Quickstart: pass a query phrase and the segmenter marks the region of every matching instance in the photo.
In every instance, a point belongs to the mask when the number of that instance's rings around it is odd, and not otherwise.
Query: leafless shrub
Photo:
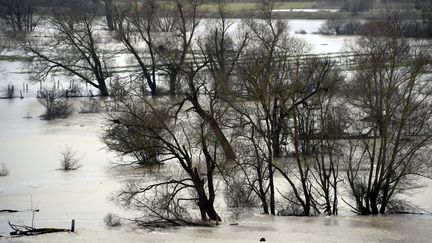
[[[300,30],[295,32],[297,34],[302,34],[303,35],[308,33],[303,29]]]
[[[360,22],[355,20],[347,20],[342,18],[336,17],[327,20],[320,28],[318,32],[321,34],[326,35],[354,35],[358,34],[362,26]]]
[[[78,156],[78,152],[73,150],[71,147],[67,146],[66,147],[62,149],[61,153],[60,170],[66,171],[75,170],[81,167],[82,166],[80,163],[80,159]]]
[[[111,101],[110,109],[113,111],[117,111],[120,109],[121,105],[121,103],[125,101],[127,99],[127,95],[128,93],[126,89],[124,84],[121,83],[119,79],[113,79],[111,83],[110,84],[110,89],[111,91],[110,96],[112,103]]]
[[[370,53],[370,55],[356,58],[357,62],[356,71],[352,80],[347,83],[346,90],[346,101],[354,108],[348,119],[356,122],[352,134],[360,134],[364,138],[348,141],[348,152],[343,161],[347,166],[347,179],[351,195],[356,203],[350,207],[359,214],[382,214],[387,213],[395,199],[415,188],[420,186],[419,181],[422,177],[429,178],[431,171],[430,159],[432,139],[431,133],[432,125],[432,105],[430,101],[431,87],[424,84],[425,72],[430,51],[411,45],[410,40],[399,38],[399,33],[392,26],[385,22],[375,22],[364,26],[363,35],[351,48],[356,53]],[[385,85],[380,86],[385,79]],[[370,94],[374,94],[366,98]]]
[[[389,201],[389,203],[387,213],[392,214],[412,214],[421,213],[422,211],[419,207],[405,200],[395,198]]]
[[[65,97],[81,97],[82,95],[82,90],[81,86],[77,83],[75,82],[71,82],[69,87],[66,91]]]
[[[278,208],[277,215],[282,216],[305,216],[305,213],[303,208],[297,197],[295,196],[293,191],[291,191],[286,194],[282,195],[282,196],[285,200],[278,203],[279,204]],[[312,215],[315,213],[311,212],[310,214]]]
[[[253,193],[252,189],[244,183],[245,178],[238,175],[228,180],[227,181],[225,192],[225,201],[228,207],[237,207],[250,208],[257,207],[258,203],[256,196]]]
[[[72,106],[67,99],[63,98],[63,93],[57,90],[53,89],[43,89],[38,92],[38,100],[46,109],[45,114],[41,115],[42,119],[48,120],[52,120],[58,118],[66,118],[73,112]]]
[[[230,220],[238,221],[243,214],[250,212],[252,208],[258,207],[259,201],[256,195],[253,191],[251,187],[246,184],[245,183],[246,178],[240,177],[238,172],[236,176],[231,178],[226,181],[226,185],[224,197],[226,203],[231,213]]]
[[[0,177],[3,176],[8,176],[9,174],[9,170],[5,164],[3,163],[1,163],[0,172]]]
[[[82,113],[99,113],[102,109],[101,103],[97,99],[93,97],[89,97],[88,99],[84,100],[81,101],[81,107],[79,112]]]
[[[104,222],[106,226],[111,227],[118,227],[122,225],[122,223],[121,219],[117,215],[110,213],[108,213],[104,218]]]

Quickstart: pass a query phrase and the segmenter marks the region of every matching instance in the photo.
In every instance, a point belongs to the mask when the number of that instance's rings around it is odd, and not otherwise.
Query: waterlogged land
[[[104,114],[82,114],[78,112],[82,99],[74,99],[75,112],[70,118],[51,121],[40,120],[38,116],[45,111],[34,97],[39,87],[38,83],[31,83],[25,60],[18,59],[1,61],[0,68],[6,70],[5,75],[0,83],[3,87],[10,83],[22,88],[22,83],[28,83],[30,87],[25,99],[0,100],[0,161],[6,164],[11,172],[8,177],[0,177],[0,209],[12,209],[22,211],[17,213],[0,213],[0,235],[6,236],[11,231],[7,222],[31,224],[32,215],[29,209],[39,209],[34,218],[36,227],[50,227],[69,228],[71,219],[76,219],[77,234],[62,233],[23,238],[0,238],[1,242],[137,242],[256,242],[263,237],[270,242],[429,242],[432,235],[432,215],[396,215],[372,217],[358,216],[352,213],[349,207],[341,203],[339,216],[331,217],[279,217],[265,216],[246,210],[238,220],[230,218],[230,212],[224,208],[222,201],[216,203],[216,207],[222,212],[223,223],[216,227],[179,228],[150,231],[137,229],[130,224],[118,229],[107,229],[102,220],[108,212],[126,215],[131,213],[115,206],[111,201],[111,194],[132,178],[141,178],[145,171],[122,168],[113,169],[112,163],[116,162],[118,158],[106,151],[100,137],[100,132],[105,120]],[[292,34],[304,29],[307,34],[295,36],[305,39],[311,46],[311,52],[320,53],[341,51],[346,41],[350,41],[356,37],[331,37],[314,34],[324,21],[320,20],[290,20]],[[70,146],[79,152],[82,166],[79,170],[67,172],[58,171],[61,147],[66,145]],[[432,183],[424,180],[425,188],[418,190],[407,196],[420,207],[427,211],[432,211]],[[341,197],[346,198],[349,196],[341,192]],[[239,225],[229,225],[235,221]]]
[[[31,119],[21,118],[28,112],[35,117],[43,111],[42,107],[32,98],[20,100],[0,100],[0,110],[9,115],[2,118],[0,122],[0,159],[8,164],[10,171],[10,176],[0,179],[0,208],[7,209],[25,210],[30,208],[33,201],[33,206],[40,210],[35,216],[36,227],[69,227],[71,219],[77,219],[77,234],[62,233],[17,239],[5,239],[1,241],[22,242],[92,242],[96,241],[113,242],[125,241],[130,242],[142,241],[151,242],[199,242],[203,240],[210,242],[252,242],[264,237],[271,242],[288,240],[292,242],[318,241],[343,242],[359,242],[363,241],[376,242],[404,242],[414,239],[418,242],[427,242],[432,233],[428,230],[432,225],[432,216],[398,215],[373,217],[353,215],[346,206],[342,206],[340,215],[335,217],[313,217],[309,218],[264,216],[252,213],[244,213],[237,226],[231,226],[228,214],[225,222],[221,226],[210,228],[186,228],[152,231],[135,230],[129,226],[118,229],[108,229],[104,226],[103,219],[107,212],[126,213],[114,206],[109,199],[112,192],[118,189],[127,179],[140,176],[142,172],[124,169],[116,170],[111,168],[109,161],[115,161],[114,156],[103,149],[103,145],[97,134],[103,122],[102,115],[75,114],[66,120],[57,120],[50,122],[40,120],[36,117]],[[78,170],[66,173],[57,170],[59,163],[59,150],[62,145],[71,145],[81,153],[83,167]],[[17,213],[0,213],[0,235],[7,235],[10,230],[7,221],[31,223],[31,212],[25,211]],[[432,210],[431,185],[413,194],[413,201],[427,210]]]

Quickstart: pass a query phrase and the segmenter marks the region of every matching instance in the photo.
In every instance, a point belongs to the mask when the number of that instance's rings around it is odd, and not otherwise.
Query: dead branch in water
[[[0,210],[0,213],[13,213],[20,212],[18,210],[6,209],[2,209],[4,210]]]
[[[67,229],[57,228],[35,228],[30,226],[14,224],[8,222],[9,226],[11,227],[13,231],[9,233],[12,236],[30,236],[44,234],[50,233],[65,232],[74,232],[74,222],[71,224],[73,225],[71,230]]]

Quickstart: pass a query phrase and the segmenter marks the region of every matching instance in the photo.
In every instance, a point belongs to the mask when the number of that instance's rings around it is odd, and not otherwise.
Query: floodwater
[[[9,176],[0,178],[0,209],[11,209],[23,211],[18,213],[0,213],[0,235],[7,236],[11,231],[7,222],[32,224],[32,214],[29,209],[39,209],[34,218],[35,227],[48,227],[69,228],[71,219],[76,219],[77,234],[62,233],[20,238],[0,238],[0,242],[169,242],[258,242],[262,237],[270,242],[430,242],[432,235],[432,216],[402,215],[367,217],[353,215],[345,205],[341,205],[341,214],[335,217],[277,217],[265,216],[254,213],[246,214],[238,221],[238,225],[231,225],[229,220],[216,227],[181,228],[150,231],[136,229],[129,225],[116,229],[109,229],[104,226],[103,219],[108,212],[128,214],[113,204],[110,199],[112,194],[130,177],[139,175],[138,171],[113,169],[111,162],[116,162],[116,157],[105,150],[100,135],[104,119],[103,114],[79,114],[80,99],[74,99],[75,112],[70,118],[51,121],[43,121],[38,118],[45,111],[35,98],[39,83],[31,83],[25,64],[18,62],[0,62],[3,75],[0,79],[0,92],[10,83],[21,89],[23,83],[29,85],[29,92],[23,95],[27,98],[10,100],[0,99],[0,163],[6,164],[10,172]],[[323,36],[315,34],[324,20],[290,20],[291,32],[296,36],[305,39],[316,53],[335,52],[342,50],[345,42],[356,38],[340,36]],[[82,167],[75,171],[67,172],[59,171],[60,152],[66,145],[78,151]],[[409,196],[412,201],[428,211],[432,211],[432,184],[426,181],[427,187]],[[306,30],[305,35],[294,34],[300,30]]]

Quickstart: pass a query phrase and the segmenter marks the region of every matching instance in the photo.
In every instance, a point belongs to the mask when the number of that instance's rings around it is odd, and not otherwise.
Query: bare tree
[[[188,58],[188,53],[193,52],[192,47],[197,29],[200,23],[200,19],[197,14],[197,11],[202,1],[194,0],[174,0],[174,6],[175,6],[173,10],[175,15],[176,21],[173,26],[172,30],[167,37],[163,39],[163,42],[158,44],[157,51],[160,57],[163,68],[162,70],[168,77],[169,95],[174,95],[180,91],[179,87],[181,78],[181,73]]]
[[[431,135],[431,105],[430,101],[431,87],[426,81],[425,74],[429,50],[425,50],[421,47],[410,46],[408,40],[397,38],[396,31],[389,26],[369,25],[364,30],[364,36],[357,41],[352,49],[359,53],[368,53],[357,59],[358,65],[354,79],[348,84],[347,100],[353,107],[351,114],[355,123],[350,129],[358,134],[358,139],[350,141],[346,158],[348,184],[355,202],[352,206],[355,211],[361,214],[382,214],[391,210],[399,195],[417,185],[416,178],[429,176],[431,165],[427,157],[430,153]]]
[[[238,40],[234,41],[232,36],[228,34],[228,30],[231,26],[230,21],[226,19],[223,2],[219,2],[219,17],[215,22],[208,34],[202,38],[197,40],[201,53],[197,54],[202,56],[195,59],[195,53],[191,54],[195,63],[204,63],[194,68],[190,66],[182,71],[183,76],[186,77],[186,82],[187,86],[185,100],[191,104],[194,110],[209,126],[221,146],[224,153],[225,159],[228,164],[236,159],[236,155],[227,136],[227,131],[224,131],[223,117],[227,115],[228,106],[225,101],[226,98],[232,95],[234,84],[230,83],[235,77],[234,72],[249,38],[247,33],[239,36]],[[204,69],[204,74],[196,75],[200,69]],[[207,101],[202,101],[203,97]]]
[[[161,10],[159,5],[153,0],[147,0],[139,1],[134,0],[130,1],[126,1],[122,4],[117,4],[114,9],[115,13],[115,21],[117,24],[115,35],[123,44],[139,65],[140,69],[138,77],[139,85],[141,86],[140,91],[145,91],[147,85],[152,95],[158,95],[158,88],[156,78],[160,67],[160,63],[158,63],[157,51],[156,51],[158,40],[164,35],[159,24],[162,21],[166,21],[169,23],[170,16],[160,15]],[[143,43],[145,47],[141,47]],[[146,83],[141,82],[142,79]]]
[[[280,143],[283,124],[296,106],[300,104],[317,92],[318,88],[310,93],[302,87],[293,86],[293,71],[299,68],[290,57],[304,49],[304,45],[288,35],[288,28],[285,22],[271,20],[271,6],[264,5],[263,19],[259,21],[249,21],[245,23],[251,34],[251,42],[248,46],[243,62],[237,70],[243,91],[243,95],[238,95],[231,98],[230,105],[241,116],[237,125],[246,130],[244,134],[238,137],[243,137],[242,141],[250,145],[253,149],[251,154],[257,158],[256,164],[251,166],[246,159],[243,171],[249,172],[253,171],[255,175],[250,177],[251,186],[261,200],[264,212],[276,215],[275,191],[274,178],[276,158],[280,156]],[[305,94],[304,100],[291,102],[296,92]],[[267,204],[271,210],[268,211]]]
[[[109,96],[107,81],[111,75],[108,66],[113,54],[108,54],[100,44],[99,35],[95,29],[95,24],[96,18],[95,14],[88,15],[88,14],[76,12],[72,13],[64,13],[56,12],[48,19],[53,26],[55,32],[53,41],[46,46],[41,47],[31,41],[26,44],[25,49],[31,56],[35,58],[35,67],[37,74],[39,80],[44,80],[51,74],[57,71],[62,71],[68,75],[75,77],[92,86],[99,90],[101,96]]]
[[[211,28],[207,35],[199,40],[199,46],[206,58],[208,62],[207,66],[210,72],[213,81],[215,97],[220,96],[220,97],[232,95],[235,91],[233,78],[235,74],[236,67],[239,63],[242,55],[248,43],[250,35],[249,37],[249,31],[239,32],[237,37],[228,32],[235,27],[233,21],[227,19],[227,11],[224,3],[222,0],[218,2],[218,17],[215,22],[215,26]]]
[[[146,98],[131,103],[124,102],[122,112],[117,114],[111,122],[127,128],[134,127],[148,131],[142,135],[144,139],[153,139],[159,141],[153,144],[159,152],[160,161],[171,161],[181,171],[178,177],[167,175],[158,177],[163,179],[144,187],[135,183],[131,184],[119,194],[120,204],[137,209],[143,209],[144,216],[139,220],[140,224],[148,226],[175,225],[195,225],[193,218],[189,218],[186,208],[183,203],[196,202],[201,216],[202,221],[212,220],[217,221],[221,220],[214,206],[215,194],[214,174],[217,166],[217,157],[220,153],[214,144],[217,143],[208,132],[207,126],[199,119],[189,119],[193,114],[178,112],[178,104],[169,105],[169,100],[165,101],[165,105],[156,105]],[[132,116],[135,120],[125,119],[125,114]]]
[[[311,167],[311,175],[312,179],[309,179],[312,186],[312,193],[315,206],[318,212],[323,212],[329,215],[338,213],[338,186],[341,179],[339,175],[339,169],[343,152],[342,140],[345,135],[348,121],[346,121],[346,110],[343,104],[340,104],[340,100],[339,93],[342,79],[337,69],[333,65],[330,75],[327,76],[326,91],[317,93],[307,104],[302,105],[303,115],[299,116],[300,124],[300,135],[303,158],[308,161]]]

